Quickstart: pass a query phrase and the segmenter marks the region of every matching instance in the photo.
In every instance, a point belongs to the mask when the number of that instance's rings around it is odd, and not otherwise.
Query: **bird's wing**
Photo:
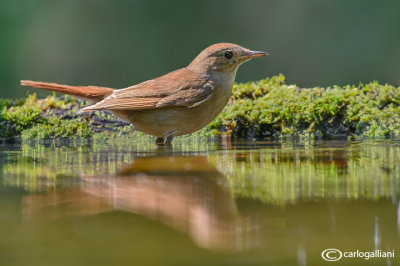
[[[83,111],[90,111],[103,109],[114,110],[137,110],[150,109],[173,106],[182,106],[190,108],[198,105],[210,98],[214,90],[214,86],[201,76],[186,68],[182,68],[158,78],[141,83],[121,90],[117,90],[102,101],[94,105],[84,108]]]

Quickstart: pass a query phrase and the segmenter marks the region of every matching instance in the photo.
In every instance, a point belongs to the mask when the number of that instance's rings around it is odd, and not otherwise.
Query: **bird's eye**
[[[233,55],[232,51],[226,51],[224,54],[225,58],[230,59],[234,56]]]

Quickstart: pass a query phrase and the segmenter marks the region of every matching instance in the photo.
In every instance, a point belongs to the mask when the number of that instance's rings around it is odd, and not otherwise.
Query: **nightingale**
[[[53,83],[25,80],[21,80],[21,85],[70,94],[94,102],[91,106],[86,107],[80,110],[86,112],[101,110],[109,110],[121,119],[132,124],[136,130],[158,137],[155,144],[162,145],[171,145],[174,137],[195,132],[210,123],[223,109],[229,100],[237,71],[239,66],[250,59],[267,55],[269,53],[258,51],[252,51],[235,44],[227,43],[217,43],[206,48],[187,66],[151,80],[122,89],[116,90],[111,88],[94,86],[72,86]]]

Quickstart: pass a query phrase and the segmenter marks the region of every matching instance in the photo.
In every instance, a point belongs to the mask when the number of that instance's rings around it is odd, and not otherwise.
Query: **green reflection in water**
[[[295,203],[299,200],[338,199],[357,199],[362,198],[372,200],[395,197],[399,195],[400,173],[400,145],[395,143],[361,143],[353,142],[334,143],[323,143],[319,146],[296,147],[283,145],[277,148],[248,151],[234,151],[218,154],[212,159],[224,173],[228,179],[235,196],[257,199],[272,204],[283,205],[287,203]]]
[[[4,184],[11,186],[22,187],[29,191],[48,191],[80,185],[80,177],[91,176],[113,175],[125,166],[135,161],[136,157],[167,156],[187,156],[188,160],[193,156],[207,156],[210,163],[216,167],[226,177],[223,183],[229,187],[235,197],[249,198],[276,205],[295,204],[298,200],[337,199],[354,199],[363,198],[373,200],[398,196],[400,179],[400,144],[393,142],[323,142],[312,145],[298,145],[291,143],[223,143],[183,139],[172,148],[159,149],[147,139],[134,143],[132,139],[128,138],[105,143],[96,143],[84,145],[57,145],[53,143],[47,145],[33,144],[23,144],[20,151],[4,151],[3,154],[7,155],[8,163],[3,165]]]

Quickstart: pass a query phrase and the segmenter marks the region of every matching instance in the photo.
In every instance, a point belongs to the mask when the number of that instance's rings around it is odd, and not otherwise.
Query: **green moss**
[[[27,139],[36,138],[43,139],[55,137],[56,138],[81,137],[85,138],[90,137],[93,133],[89,126],[88,122],[81,119],[65,120],[61,120],[58,118],[53,118],[53,117],[44,123],[38,124],[26,130],[22,134],[22,139],[27,140]]]
[[[239,137],[253,137],[257,138],[274,137],[285,135],[319,134],[326,137],[345,136],[356,135],[356,136],[392,138],[400,137],[400,88],[389,85],[382,85],[376,82],[354,86],[349,85],[342,87],[336,86],[324,88],[318,88],[302,89],[294,85],[286,85],[284,75],[280,75],[271,78],[249,83],[235,84],[233,91],[233,96],[230,102],[218,118],[213,121],[207,128],[211,130],[218,130]]]
[[[38,100],[35,94],[31,94],[22,105],[15,104],[14,106],[8,107],[6,104],[3,108],[0,118],[0,137],[5,138],[14,138],[22,135],[23,138],[32,138],[37,137],[41,138],[58,137],[70,137],[74,136],[83,137],[89,137],[92,133],[89,127],[89,122],[85,119],[81,118],[64,120],[57,116],[57,114],[53,111],[56,109],[64,110],[72,104],[76,104],[76,100],[70,99],[62,100],[58,99],[54,96],[49,96],[45,99]]]
[[[9,108],[9,107],[13,106],[13,101],[8,99],[0,99],[0,108],[1,110],[5,108]]]
[[[41,109],[35,107],[23,105],[19,107],[12,107],[8,109],[5,106],[2,112],[0,120],[1,120],[1,131],[0,135],[3,137],[8,138],[15,136],[22,133],[22,131],[33,126],[35,124],[44,122],[44,119],[41,117],[42,111]]]

